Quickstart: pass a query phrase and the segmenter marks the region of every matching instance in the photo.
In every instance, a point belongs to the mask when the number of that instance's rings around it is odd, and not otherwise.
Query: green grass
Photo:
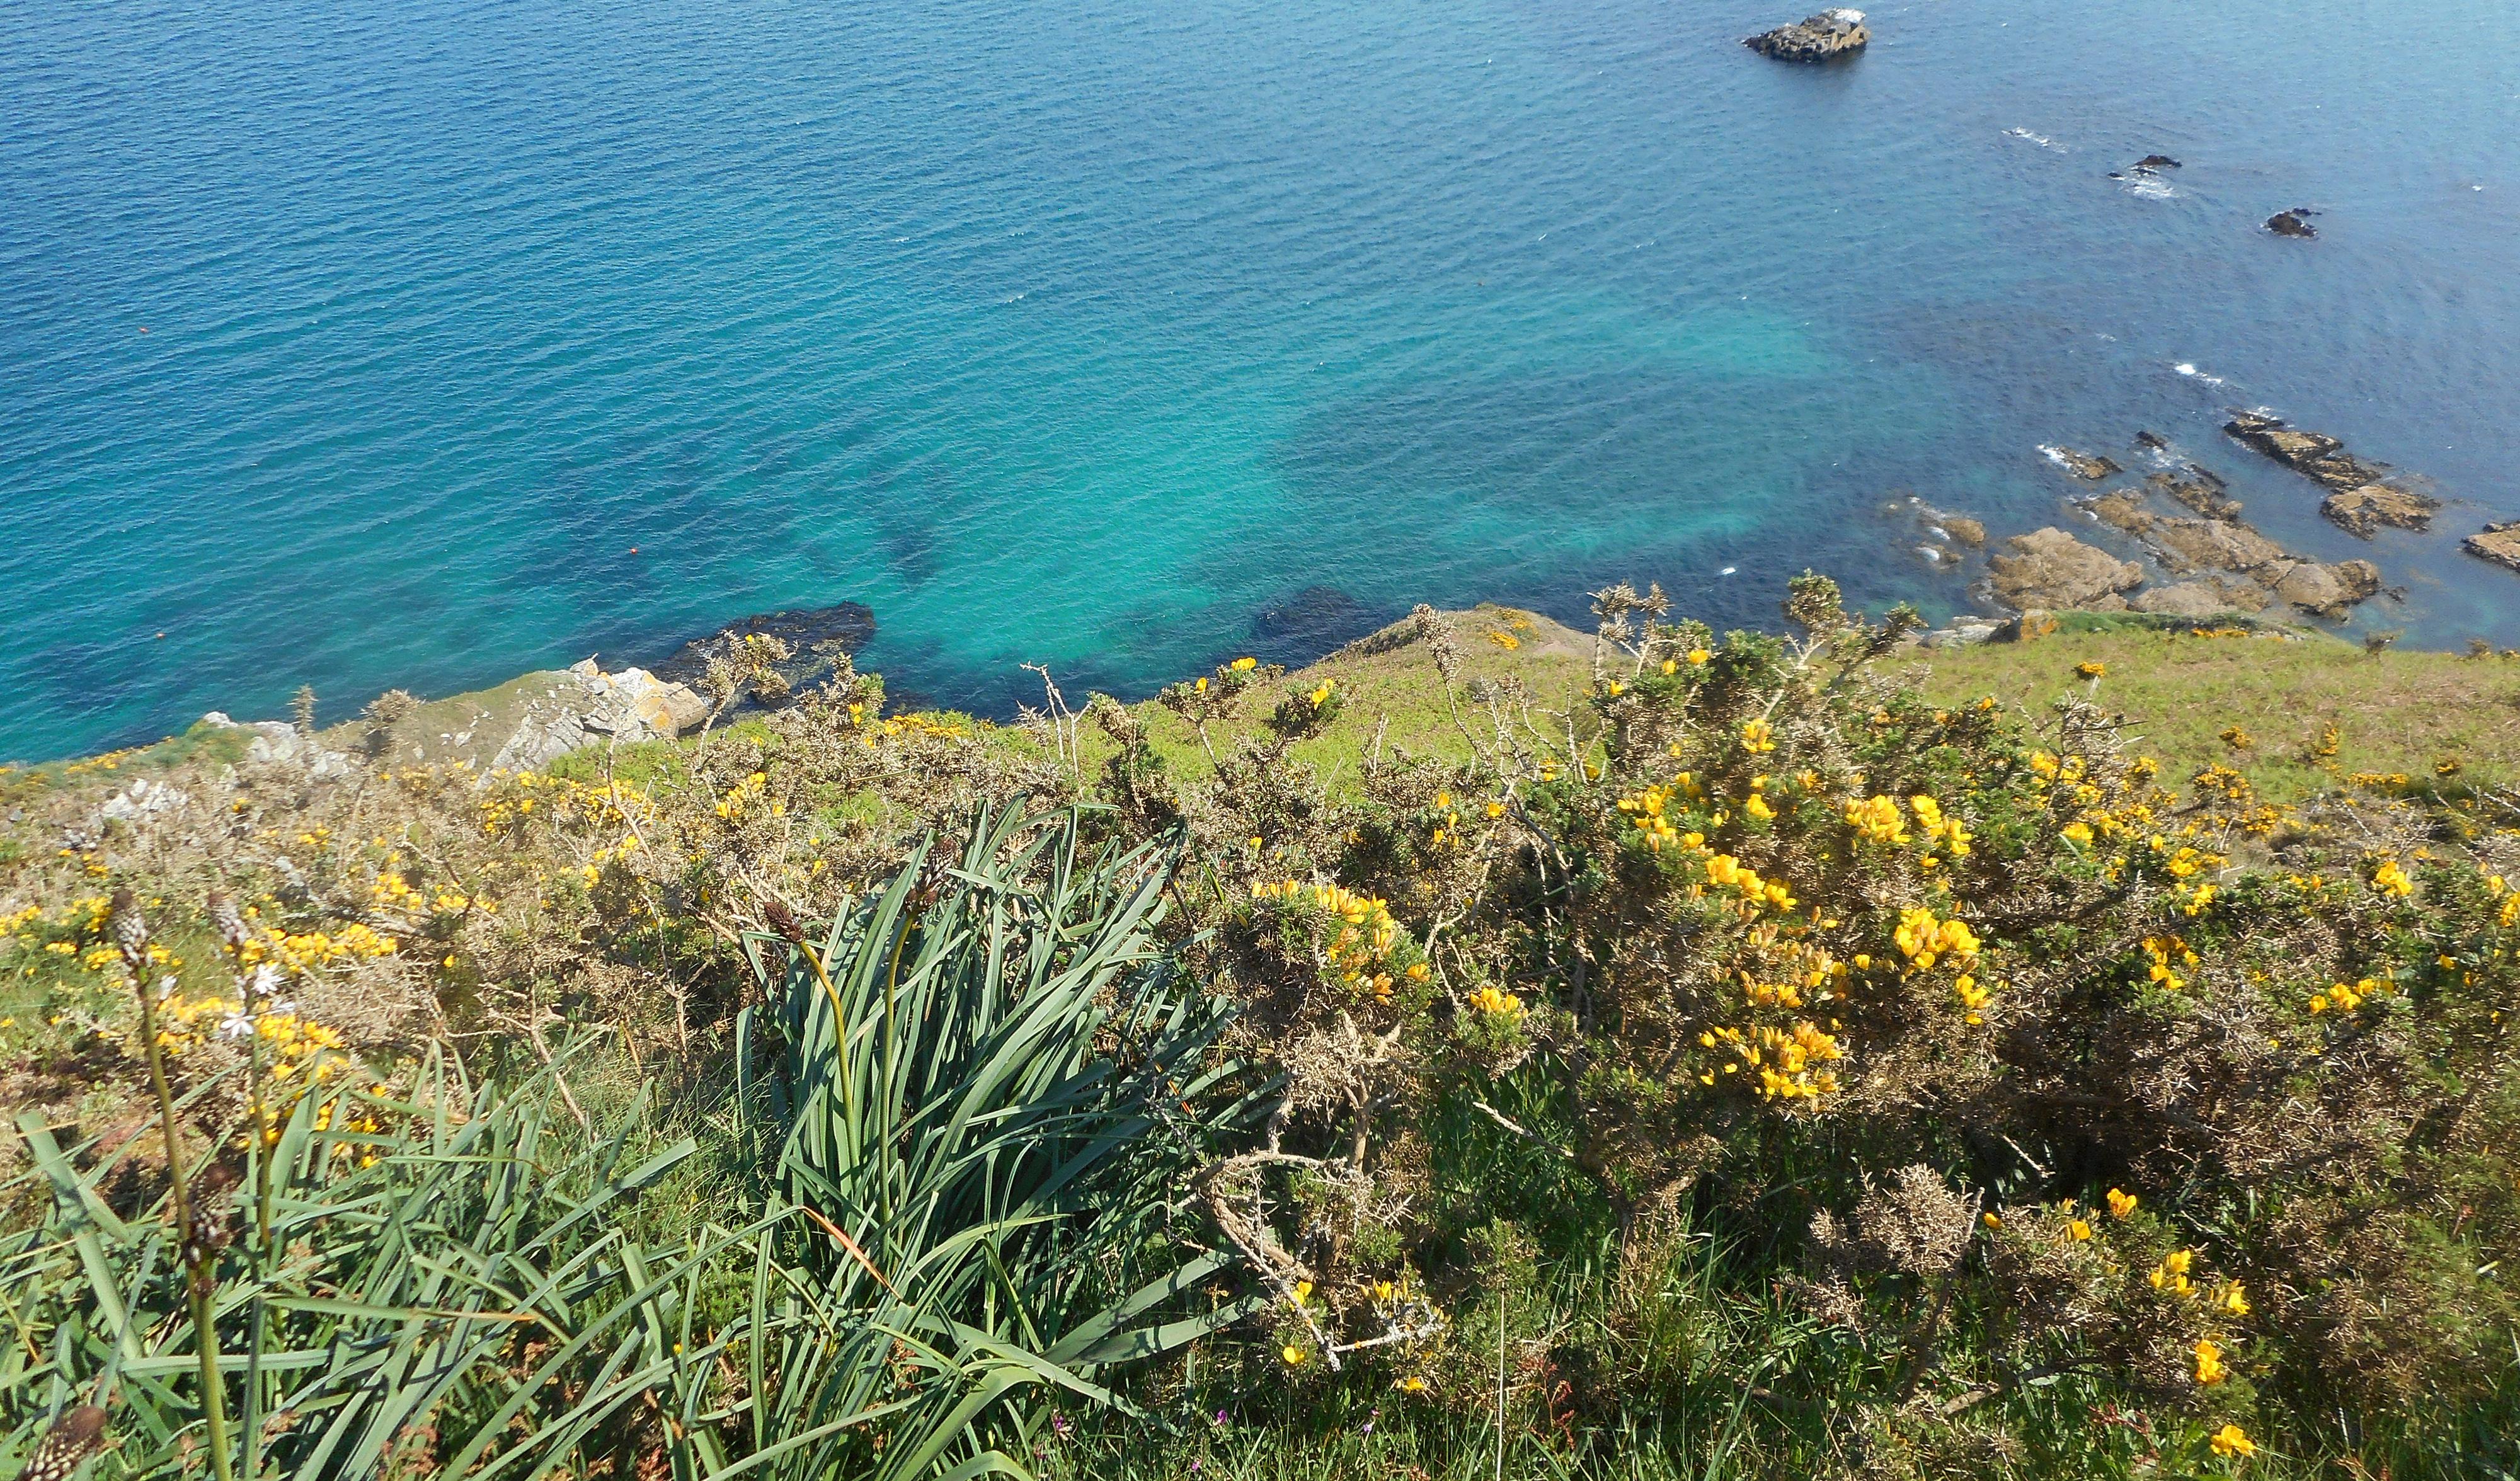
[[[2033,716],[2065,693],[2092,695],[2104,708],[2127,715],[2139,748],[2164,760],[2166,776],[2182,778],[2214,761],[2242,769],[2274,801],[2296,801],[2335,785],[2336,778],[2360,772],[2402,773],[2427,781],[2442,760],[2457,763],[2459,781],[2477,786],[2507,786],[2520,777],[2520,661],[2393,650],[2376,654],[2324,637],[2192,637],[2185,625],[2167,631],[2121,623],[2089,623],[2040,640],[1921,653],[1917,689],[1928,697],[1958,704],[1990,695]],[[2331,721],[2342,743],[2325,763],[2312,754]],[[2095,686],[2075,673],[2082,662],[2101,662],[2108,672]],[[2236,725],[2253,740],[2244,750],[2223,741],[2222,732]]]

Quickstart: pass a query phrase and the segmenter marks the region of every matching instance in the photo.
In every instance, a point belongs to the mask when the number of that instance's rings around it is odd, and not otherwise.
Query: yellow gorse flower
[[[2229,1374],[2222,1359],[2222,1349],[2210,1339],[2198,1339],[2193,1349],[2195,1364],[2195,1382],[2201,1386],[2209,1386],[2223,1382]]]

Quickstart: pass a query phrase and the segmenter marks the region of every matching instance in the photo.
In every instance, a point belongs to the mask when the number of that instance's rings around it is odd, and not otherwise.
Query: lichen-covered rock
[[[2470,554],[2520,573],[2520,519],[2488,524],[2481,532],[2463,541],[2463,548]]]
[[[2009,540],[2007,553],[1992,558],[1992,588],[1997,599],[2012,609],[2121,609],[2126,605],[2121,594],[2142,584],[2142,567],[2087,544],[2062,529],[2048,527]]]
[[[1803,63],[1822,62],[1851,55],[1868,45],[1869,37],[1862,11],[1835,9],[1819,13],[1802,22],[1747,38],[1744,45],[1776,60]]]
[[[643,669],[631,668],[607,675],[590,657],[561,674],[545,696],[531,704],[494,757],[490,770],[537,771],[561,756],[584,746],[617,740],[626,742],[674,738],[705,718],[708,704],[687,686],[660,681]]]
[[[2362,538],[2370,539],[2381,526],[2425,531],[2442,506],[2439,500],[2414,491],[2383,483],[2368,483],[2332,493],[2322,502],[2321,512],[2327,518]]]

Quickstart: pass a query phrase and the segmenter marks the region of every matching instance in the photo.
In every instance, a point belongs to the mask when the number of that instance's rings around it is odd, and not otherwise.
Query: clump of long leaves
[[[1247,1313],[1195,1294],[1226,1263],[1212,1252],[1185,1256],[1192,1167],[1219,1134],[1245,1120],[1259,1094],[1232,1095],[1239,1071],[1214,1053],[1229,1012],[1221,1001],[1182,980],[1152,934],[1180,851],[1177,837],[1127,850],[1090,845],[1082,808],[1041,817],[981,814],[957,861],[923,845],[886,886],[836,917],[820,943],[766,934],[747,940],[769,1001],[741,1025],[763,1065],[745,1100],[762,1106],[772,1208],[758,1242],[745,1357],[747,1460],[702,1469],[793,1477],[1024,1474],[1020,1459],[1051,1403],[1136,1413],[1105,1371],[1176,1348]]]
[[[558,1071],[472,1086],[443,1060],[429,1065],[407,1102],[356,1091],[303,1099],[267,1147],[249,1152],[243,1177],[209,1177],[202,1237],[216,1246],[202,1263],[229,1413],[243,1418],[215,1471],[240,1477],[372,1477],[423,1444],[457,1474],[547,1475],[607,1418],[664,1379],[673,1360],[661,1335],[686,1269],[657,1274],[617,1226],[622,1203],[695,1149],[687,1140],[628,1167],[626,1139],[594,1140],[553,1123]],[[201,1337],[187,1315],[186,1266],[166,1219],[118,1217],[98,1190],[118,1161],[64,1148],[31,1113],[19,1126],[52,1203],[44,1221],[0,1242],[0,1469],[29,1453],[57,1416],[88,1401],[109,1408],[122,1474],[155,1477],[198,1472],[205,1456]]]
[[[211,1443],[200,1374],[215,1369],[234,1426],[210,1468],[222,1477],[550,1476],[625,1446],[667,1458],[679,1478],[1016,1476],[1045,1406],[1139,1411],[1108,1383],[1112,1369],[1170,1351],[1249,1312],[1198,1293],[1226,1263],[1174,1235],[1193,1164],[1257,1102],[1215,1050],[1226,1007],[1178,976],[1152,934],[1180,852],[1177,838],[1127,850],[1090,845],[1082,809],[1045,816],[981,815],[957,862],[924,845],[887,885],[840,913],[819,942],[758,934],[745,942],[768,1001],[740,1023],[742,1149],[756,1156],[758,1198],[666,1247],[643,1246],[623,1226],[625,1201],[697,1150],[686,1138],[632,1165],[629,1133],[594,1139],[550,1115],[562,1088],[556,1067],[472,1088],[450,1063],[432,1063],[408,1101],[357,1090],[306,1099],[235,1177],[202,1169],[210,1358],[188,1308],[187,1264],[166,1217],[120,1218],[99,1192],[119,1159],[59,1144],[36,1117],[21,1122],[50,1212],[0,1249],[0,1468],[24,1460],[53,1426],[104,1407],[123,1475],[158,1477],[196,1472]]]

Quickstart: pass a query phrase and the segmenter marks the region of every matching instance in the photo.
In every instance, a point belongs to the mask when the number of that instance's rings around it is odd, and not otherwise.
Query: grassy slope
[[[2333,783],[2309,756],[2326,723],[2337,725],[2342,744],[2331,765],[2344,773],[2380,772],[2428,777],[2442,759],[2458,761],[2462,782],[2505,786],[2520,779],[2520,663],[2408,651],[2369,654],[2360,648],[2318,637],[2285,642],[2266,636],[2204,638],[2121,624],[2095,623],[2040,640],[1920,654],[1917,688],[1932,697],[1959,702],[1990,695],[2032,715],[2068,691],[2092,692],[2075,668],[2086,660],[2106,664],[2107,674],[2095,688],[2099,703],[2132,719],[2143,750],[2164,759],[2167,775],[2182,777],[2215,760],[2241,767],[2272,799],[2297,800]],[[2237,725],[2255,741],[2238,759],[2219,736]]]

